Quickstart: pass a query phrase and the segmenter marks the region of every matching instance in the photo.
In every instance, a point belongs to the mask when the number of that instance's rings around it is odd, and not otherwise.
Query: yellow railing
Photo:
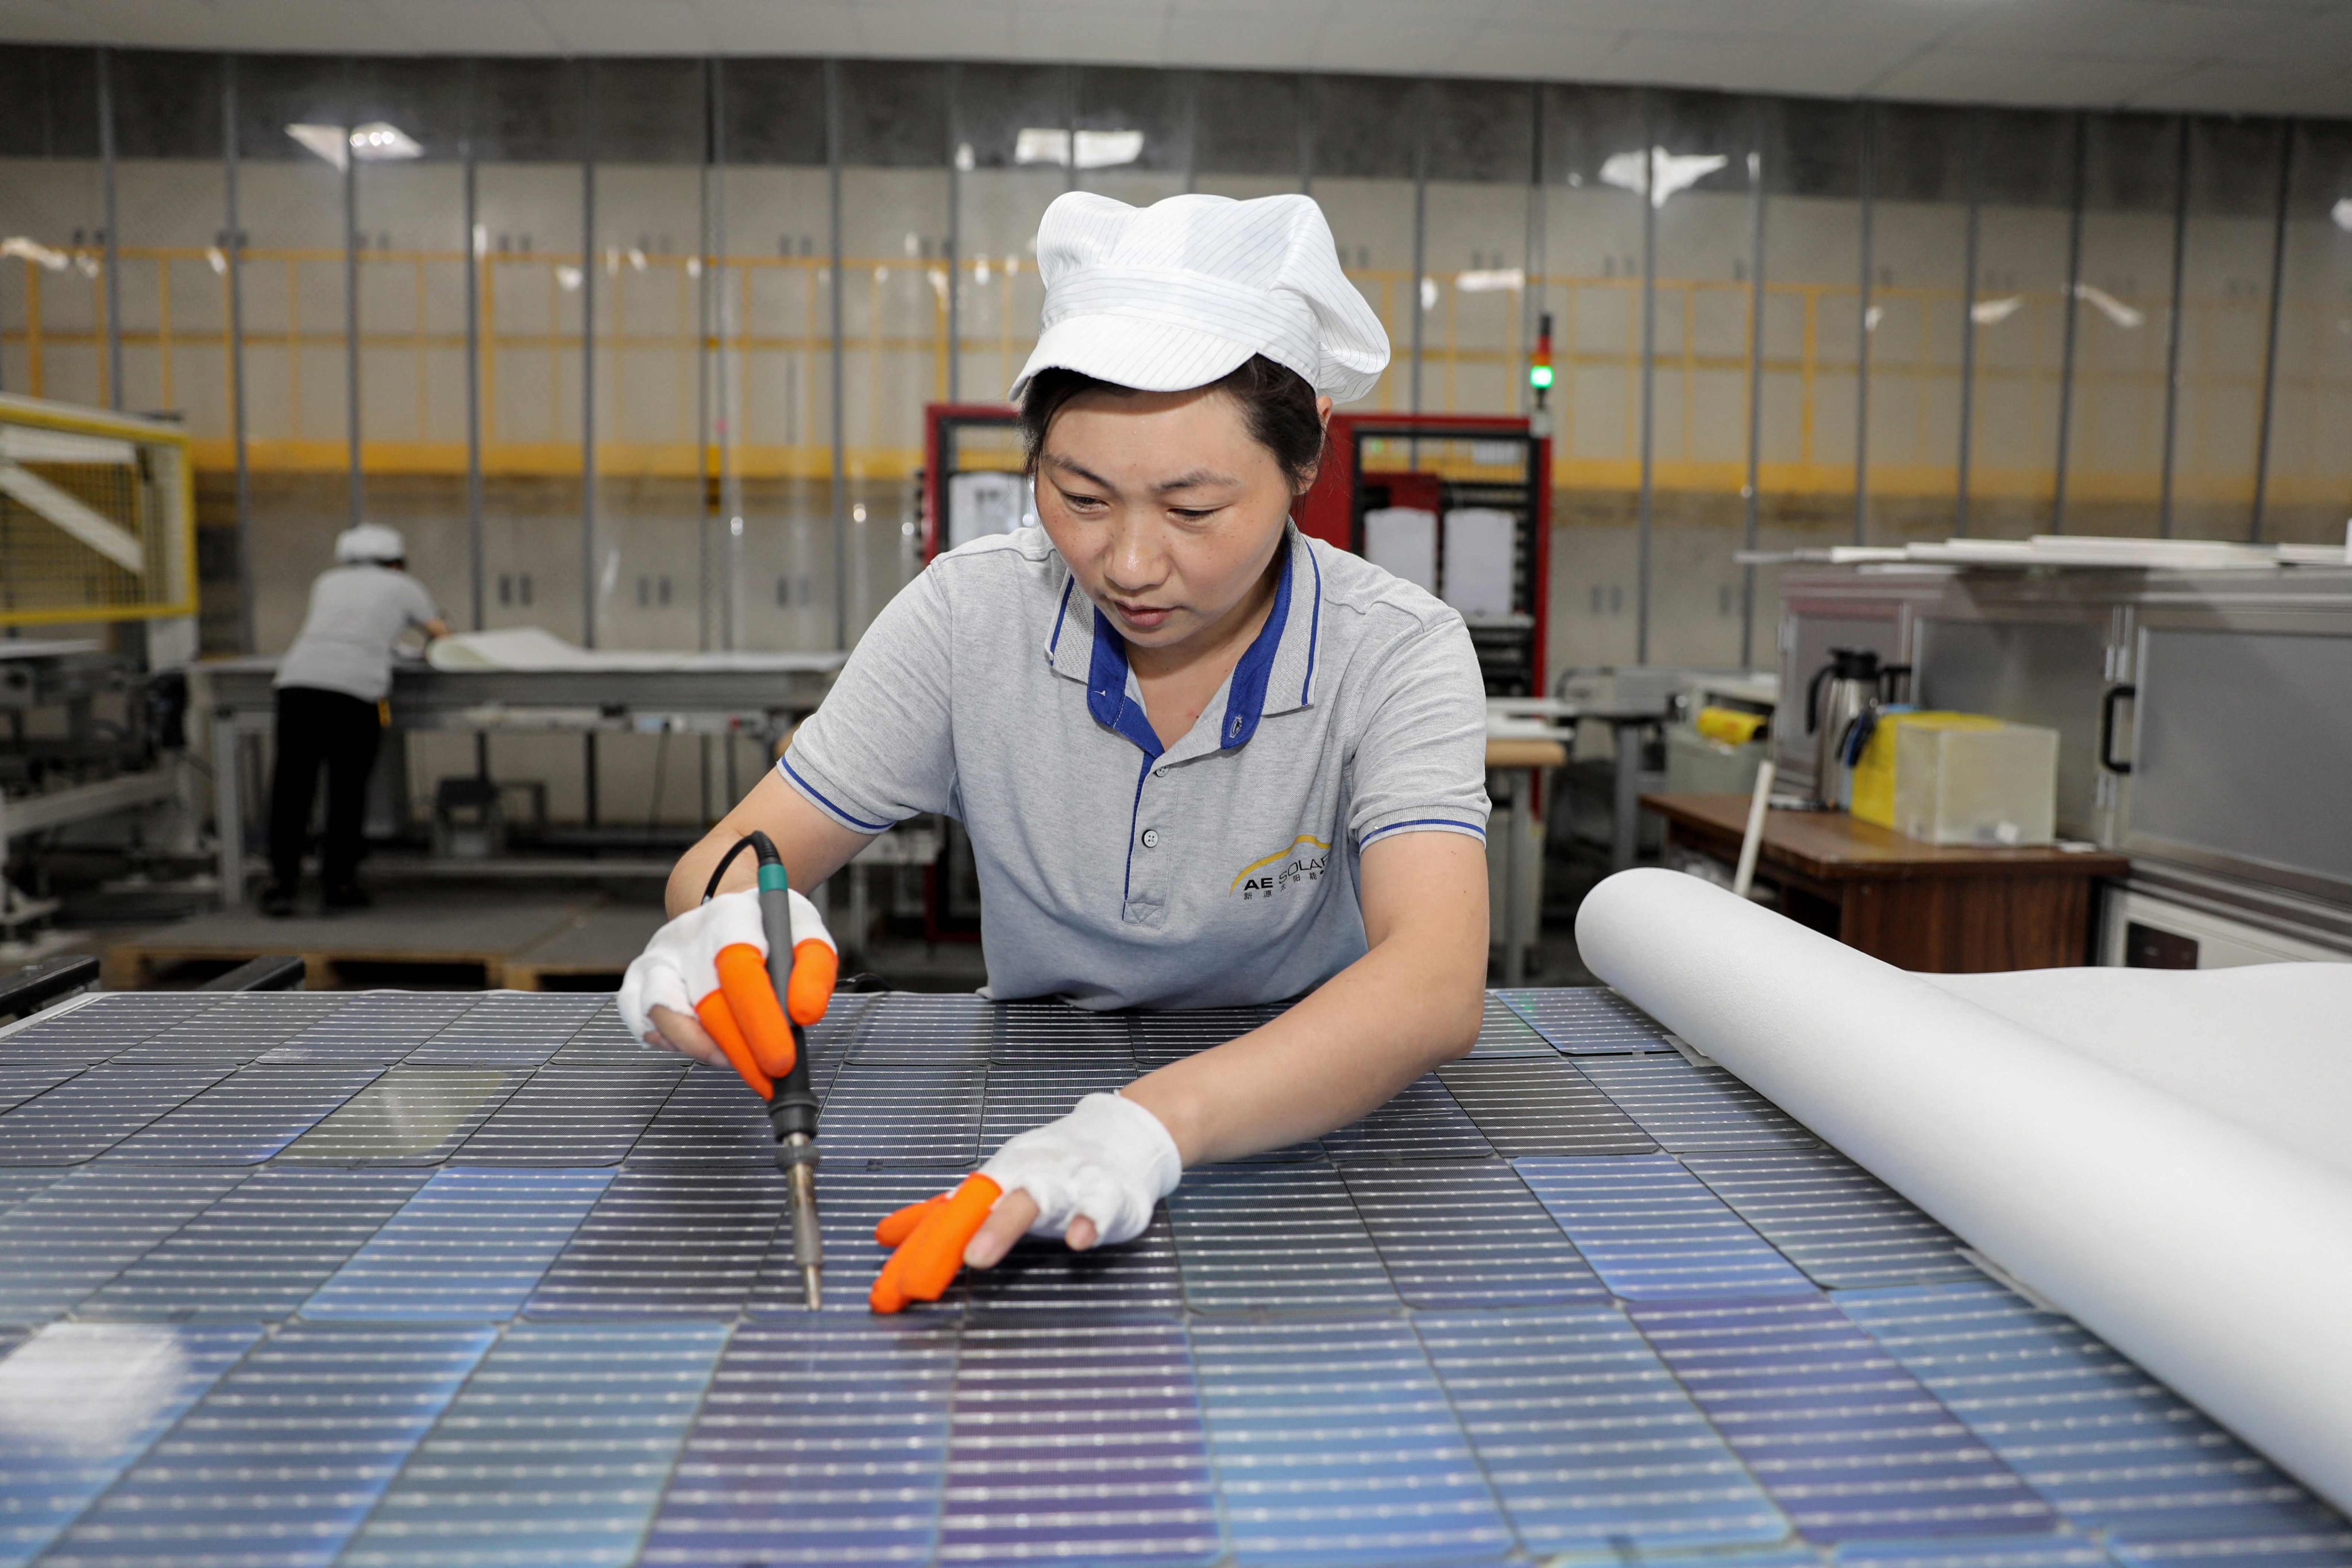
[[[824,479],[830,471],[828,262],[811,258],[729,257],[717,263],[716,331],[698,332],[700,258],[611,251],[596,258],[600,473]],[[466,462],[461,395],[463,251],[362,252],[362,466],[374,472],[461,473]],[[478,257],[483,468],[488,474],[551,476],[579,472],[580,256],[498,251]],[[258,249],[246,253],[244,343],[249,390],[272,359],[282,397],[247,399],[247,459],[257,469],[338,470],[347,465],[341,250]],[[950,343],[944,262],[861,258],[845,264],[846,468],[851,478],[901,479],[920,464],[920,403],[947,396]],[[1658,279],[1653,479],[1662,489],[1736,493],[1744,486],[1751,284],[1727,280]],[[1852,284],[1767,282],[1764,383],[1769,419],[1759,482],[1775,494],[1851,492],[1856,290]],[[1554,275],[1528,280],[1555,319],[1555,479],[1565,488],[1628,489],[1639,483],[1640,280]],[[218,253],[197,248],[124,247],[125,354],[154,372],[131,396],[187,412],[200,468],[231,463],[227,281]],[[1891,495],[1949,495],[1959,374],[1957,289],[1881,288],[1871,346],[1871,489]],[[1424,329],[1422,399],[1431,412],[1513,412],[1525,370],[1526,295],[1465,293],[1443,277]],[[34,396],[51,394],[70,358],[78,394],[108,402],[104,282],[98,252],[79,251],[60,272],[22,260],[21,312],[0,330]],[[1034,264],[1003,259],[964,261],[960,340],[965,396],[985,399],[1012,380],[1031,343],[1039,288]],[[2062,300],[2028,291],[2007,321],[1979,331],[1978,399],[2038,395],[2055,409]],[[2190,372],[2175,486],[2183,499],[2233,499],[2248,487],[2252,452],[2205,460],[2205,404],[2259,395],[2256,375]],[[2129,363],[2078,354],[2074,392],[2144,428],[2161,418],[2165,371],[2160,308]],[[1410,273],[1360,268],[1352,274],[1390,329],[1400,353],[1364,407],[1389,412],[1407,405]],[[2032,455],[2004,454],[1981,417],[1971,490],[1992,497],[2047,495],[2049,438]],[[2103,468],[2080,422],[2069,490],[2088,500],[2154,500],[2158,481],[2153,460]],[[2189,365],[2205,342],[2243,330],[2258,301],[2190,299]],[[193,268],[217,297],[205,312],[219,325],[192,328],[173,272]],[[2273,497],[2333,494],[2343,476],[2273,473]],[[695,440],[698,373],[713,364],[709,438]],[[331,321],[303,318],[306,278],[337,302]],[[192,349],[218,360],[218,373],[194,382],[179,362]],[[318,382],[317,358],[334,363],[331,384]],[[2352,392],[2349,377],[2325,384],[2330,397]]]

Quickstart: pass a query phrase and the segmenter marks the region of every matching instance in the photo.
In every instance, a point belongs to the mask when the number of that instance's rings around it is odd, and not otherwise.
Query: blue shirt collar
[[[1286,530],[1286,552],[1268,618],[1226,681],[1214,749],[1232,750],[1249,742],[1264,716],[1291,711],[1312,704],[1316,668],[1315,646],[1319,637],[1321,572],[1311,542],[1293,527]],[[1045,649],[1045,658],[1058,674],[1087,684],[1089,712],[1101,723],[1133,741],[1150,757],[1158,757],[1164,749],[1138,702],[1129,695],[1127,652],[1122,637],[1098,614],[1062,563],[1061,582]]]

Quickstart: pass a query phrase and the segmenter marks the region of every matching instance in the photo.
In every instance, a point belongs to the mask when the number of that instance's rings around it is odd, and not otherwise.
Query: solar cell
[[[509,1327],[477,1368],[337,1561],[347,1568],[459,1568],[492,1564],[520,1568],[619,1568],[632,1562],[728,1335],[723,1323],[664,1322],[611,1325],[533,1323]]]
[[[496,1321],[517,1313],[614,1176],[610,1170],[555,1171],[454,1168],[439,1172],[304,1303],[301,1313],[311,1320],[332,1319]]]
[[[1491,1157],[1494,1148],[1447,1087],[1436,1075],[1423,1075],[1362,1119],[1323,1135],[1319,1142],[1327,1154],[1339,1162],[1461,1160]]]
[[[1201,1409],[1181,1323],[1093,1314],[1071,1320],[974,1320],[961,1330],[956,1366],[938,1559],[945,1564],[1050,1561],[1150,1564],[1204,1564],[1219,1553],[1219,1533]]]
[[[542,1165],[572,1167],[617,1163],[630,1152],[688,1074],[682,1059],[669,1065],[653,1059],[641,1047],[598,1071],[566,1062],[562,1052],[499,1106],[454,1153],[453,1161],[471,1164]]]
[[[624,1170],[614,1176],[532,1294],[525,1310],[532,1318],[672,1316],[729,1319],[747,1301],[788,1199],[785,1177],[774,1169],[711,1171]]]
[[[1647,1153],[1657,1145],[1571,1064],[1555,1056],[1549,1058],[1459,1060],[1439,1067],[1435,1075],[1496,1151],[1506,1156]]]
[[[1695,1065],[1675,1053],[1653,1053],[1640,1056],[1589,1057],[1579,1059],[1577,1068],[1664,1149],[1676,1153],[1719,1150],[1811,1146],[1815,1142],[1809,1131],[1732,1075],[1718,1067]]]
[[[1960,1255],[1958,1238],[1834,1151],[1821,1148],[1768,1152],[1687,1156],[1682,1163],[1793,1262],[1824,1288],[1844,1289],[1981,1279],[1983,1275]]]
[[[424,1165],[441,1163],[456,1152],[525,1080],[525,1073],[501,1068],[414,1066],[403,1063],[387,1071],[285,1148],[285,1158],[342,1164]]]
[[[764,1103],[730,1069],[692,1064],[633,1145],[627,1157],[631,1164],[649,1166],[773,1165],[775,1140]]]
[[[57,1568],[107,1568],[230,1562],[325,1568],[358,1526],[496,1337],[491,1328],[295,1325],[262,1341],[76,1521],[41,1561]]]
[[[1629,1300],[1721,1298],[1813,1293],[1802,1274],[1676,1162],[1663,1156],[1604,1160],[1533,1158],[1514,1162],[1518,1172],[1613,1294]]]
[[[1507,1163],[1486,1162],[1341,1167],[1341,1176],[1401,1300],[1416,1309],[1549,1305],[1604,1300],[1607,1292],[1538,1200]]]
[[[1520,1541],[1531,1553],[1583,1552],[1651,1555],[1677,1551],[1718,1551],[1784,1541],[1791,1527],[1622,1314],[1606,1307],[1530,1312],[1420,1313],[1413,1323]]]
[[[47,1546],[260,1337],[256,1328],[56,1322],[30,1337],[0,1362],[0,1564],[23,1563]]]
[[[196,1164],[253,1164],[268,1160],[365,1088],[379,1076],[376,1068],[363,1066],[300,1064],[243,1067],[114,1146],[105,1156],[106,1160]]]
[[[91,1160],[227,1076],[234,1068],[226,1062],[184,1064],[103,1062],[0,1115],[0,1165],[66,1165]]]
[[[707,1564],[928,1563],[938,1537],[956,1354],[954,1330],[939,1320],[830,1320],[826,1333],[814,1336],[796,1325],[750,1325],[736,1330],[717,1365],[638,1561],[651,1568],[700,1568]]]
[[[165,1183],[132,1167],[90,1167],[79,1170],[23,1200],[0,1219],[0,1323],[37,1324],[62,1314],[133,1264],[244,1179],[245,1172],[232,1170],[177,1172]]]
[[[1973,1284],[1839,1293],[1836,1303],[2072,1523],[2126,1542],[2152,1543],[2186,1538],[2268,1540],[2325,1534],[2338,1521],[2297,1485],[2076,1323],[2036,1308],[1998,1285],[1979,1279]]]
[[[1525,1057],[1547,1057],[1554,1054],[1554,1047],[1494,991],[1485,993],[1480,1033],[1469,1055],[1475,1058]]]
[[[1190,1332],[1227,1526],[1238,1563],[1286,1564],[1500,1562],[1515,1544],[1491,1488],[1409,1322],[1391,1316],[1305,1322],[1194,1322]]]
[[[78,1307],[80,1318],[264,1321],[289,1316],[415,1194],[426,1180],[426,1172],[409,1170],[341,1170],[274,1165],[255,1173],[187,1222]]]
[[[1398,1300],[1378,1251],[1337,1171],[1325,1164],[1213,1167],[1190,1173],[1169,1204],[1187,1303],[1194,1311],[1290,1310],[1395,1306]]]
[[[1877,1538],[2050,1533],[2059,1521],[2047,1504],[1908,1373],[1824,1298],[1638,1309],[1633,1321],[1709,1419],[1804,1535],[1817,1543]]]
[[[1496,995],[1521,1016],[1559,1051],[1573,1055],[1625,1053],[1672,1049],[1664,1028],[1608,987],[1592,986],[1496,992]]]

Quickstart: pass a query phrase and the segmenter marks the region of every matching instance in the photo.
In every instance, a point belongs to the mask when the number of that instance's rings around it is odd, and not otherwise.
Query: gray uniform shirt
[[[320,574],[314,584],[305,625],[279,663],[274,685],[314,688],[341,692],[369,701],[381,700],[390,690],[393,652],[397,638],[410,626],[438,618],[434,601],[423,584],[404,572],[381,565],[358,564],[337,567]]]
[[[936,560],[867,628],[821,709],[800,727],[779,769],[792,786],[840,824],[871,834],[919,812],[945,812],[965,822],[975,851],[983,905],[983,945],[993,998],[1063,995],[1083,1007],[1182,1008],[1276,1002],[1308,990],[1365,953],[1357,863],[1364,844],[1402,831],[1486,833],[1484,686],[1465,626],[1442,601],[1359,558],[1292,531],[1268,622],[1188,734],[1163,752],[1130,678],[1122,637],[1095,610],[1040,528],[979,540]]]

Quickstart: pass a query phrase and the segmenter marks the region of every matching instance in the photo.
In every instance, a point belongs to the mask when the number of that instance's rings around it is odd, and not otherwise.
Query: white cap
[[[406,552],[403,537],[396,530],[379,524],[362,523],[341,533],[336,540],[335,555],[338,562],[345,563],[377,563],[405,559]]]
[[[1208,195],[1178,195],[1140,209],[1099,195],[1073,191],[1053,201],[1041,222],[1035,251],[1045,290],[1039,342],[1009,394],[1016,403],[1039,371],[1064,367],[1115,384],[1148,391],[1180,391],[1213,383],[1259,353],[1295,371],[1319,393],[1344,404],[1370,393],[1391,355],[1381,321],[1343,273],[1325,216],[1312,198],[1296,194],[1241,201]]]

